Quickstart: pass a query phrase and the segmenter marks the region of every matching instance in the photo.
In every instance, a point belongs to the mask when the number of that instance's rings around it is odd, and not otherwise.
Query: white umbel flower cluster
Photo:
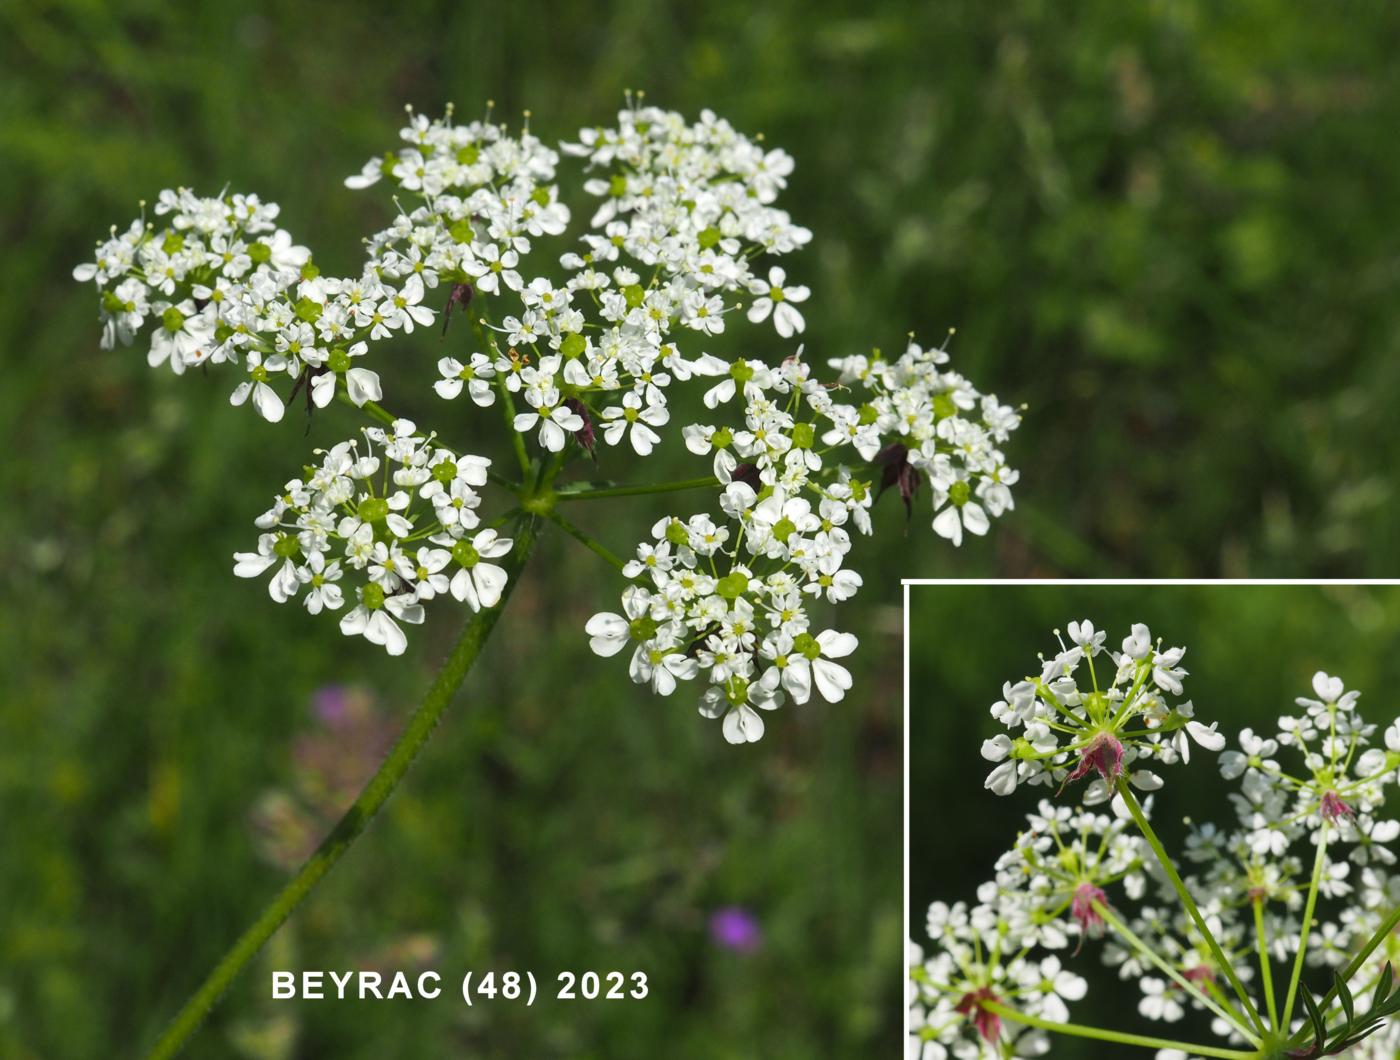
[[[1001,452],[1021,416],[949,369],[947,350],[910,341],[900,354],[827,358],[836,377],[822,382],[798,345],[812,291],[776,261],[812,240],[778,203],[794,160],[705,110],[695,122],[630,97],[612,127],[591,128],[556,146],[485,116],[466,123],[409,112],[397,146],[344,182],[352,189],[391,184],[397,210],[388,226],[369,237],[358,277],[328,278],[276,223],[278,207],[241,194],[202,199],[185,190],[162,193],[153,213],[105,242],[74,277],[97,285],[106,346],[148,333],[152,364],[233,366],[242,372],[230,398],[277,422],[303,393],[308,415],[339,397],[391,428],[367,437],[373,452],[335,446],[305,478],[335,487],[291,489],[270,514],[256,553],[239,554],[239,574],[271,574],[273,598],[302,597],[312,609],[340,607],[336,579],[366,572],[342,627],[395,651],[443,579],[468,603],[493,599],[472,578],[448,574],[469,526],[435,504],[446,491],[477,489],[476,480],[416,479],[456,459],[442,441],[388,411],[376,357],[381,343],[429,330],[444,343],[430,386],[452,415],[493,407],[522,480],[496,479],[516,496],[515,518],[546,516],[585,541],[552,507],[565,493],[609,495],[608,483],[557,483],[571,460],[638,462],[671,441],[705,460],[713,501],[659,522],[626,567],[621,611],[596,614],[586,626],[594,650],[610,656],[629,648],[631,678],[663,695],[696,680],[700,707],[735,744],[760,738],[764,713],[785,702],[840,701],[853,681],[843,663],[857,642],[821,614],[855,594],[862,580],[847,562],[854,535],[872,533],[871,507],[880,492],[896,490],[908,507],[926,484],[935,534],[956,544],[1011,508],[1016,475]],[[735,325],[760,325],[781,351],[770,357],[721,358],[705,347]],[[699,387],[706,411],[699,422],[676,422],[671,388],[688,382]],[[556,180],[569,165],[592,212],[568,239],[574,217]],[[392,507],[374,522],[357,514],[403,498],[436,505],[424,519]],[[349,472],[371,458],[395,466],[388,484]]]
[[[875,462],[883,467],[883,486],[897,485],[907,505],[918,487],[921,472],[931,486],[935,533],[959,546],[965,531],[978,536],[986,534],[991,520],[1014,507],[1011,488],[1020,474],[1007,466],[1000,447],[1020,424],[1019,412],[978,391],[962,376],[944,369],[950,358],[943,348],[924,349],[911,341],[902,356],[892,362],[880,357],[854,356],[832,361],[842,383],[868,392],[865,404],[836,406],[822,441],[829,445],[847,443],[865,460]]]
[[[543,450],[559,453],[573,437],[591,449],[598,432],[610,447],[626,442],[637,455],[649,455],[670,418],[666,393],[672,382],[725,372],[725,362],[680,350],[679,335],[718,335],[736,304],[725,299],[756,287],[750,261],[759,254],[783,254],[809,242],[810,234],[772,204],[793,165],[783,151],[764,151],[708,111],[694,126],[659,108],[631,107],[620,114],[618,129],[587,129],[564,152],[586,158],[589,169],[613,172],[584,181],[584,191],[602,198],[580,250],[562,254],[563,281],[529,274],[527,259],[538,236],[563,233],[571,217],[552,181],[558,156],[526,131],[517,140],[489,121],[461,125],[414,114],[400,136],[414,146],[370,163],[346,183],[361,188],[385,176],[421,202],[368,242],[377,269],[400,270],[410,264],[432,286],[443,280],[493,299],[488,349],[440,361],[439,395],[452,400],[466,387],[474,403],[487,406],[493,400],[487,380],[496,379],[526,406],[513,418],[516,430],[532,433]],[[777,268],[762,299],[790,310],[773,315],[781,335],[801,331],[803,318],[788,303],[806,298],[806,287],[782,288],[786,276]]]
[[[425,294],[421,277],[369,271],[359,281],[322,277],[307,250],[274,224],[280,207],[246,194],[201,199],[187,189],[162,191],[153,210],[165,223],[159,228],[143,217],[98,247],[95,261],[75,268],[74,279],[98,285],[104,347],[132,343],[150,322],[148,361],[153,367],[166,364],[178,375],[195,366],[234,364],[245,371],[229,398],[234,405],[249,403],[266,421],[280,422],[287,406],[276,386],[281,379],[293,394],[304,388],[308,403],[324,408],[340,387],[360,407],[382,396],[378,373],[353,363],[368,350],[367,343],[432,322],[433,310],[421,304]]]
[[[1385,792],[1400,779],[1400,719],[1373,745],[1379,729],[1358,714],[1358,694],[1324,672],[1313,677],[1313,696],[1297,699],[1301,714],[1282,716],[1271,738],[1243,730],[1238,748],[1219,755],[1219,772],[1240,787],[1228,797],[1235,823],[1190,822],[1179,878],[1148,823],[1152,800],[1140,807],[1126,792],[1134,761],[1185,762],[1189,740],[1219,751],[1225,742],[1212,725],[1190,736],[1190,713],[1166,701],[1181,694],[1183,649],[1162,650],[1144,626],[1135,626],[1114,659],[1113,681],[1098,682],[1091,669],[1106,636],[1086,620],[1068,624],[1070,645],[1043,663],[1040,676],[1012,686],[993,710],[999,720],[1025,732],[1012,747],[990,740],[983,754],[1004,759],[987,786],[1006,793],[1014,788],[1007,772],[1028,783],[1060,784],[1096,772],[1096,784],[1074,790],[1083,803],[1113,798],[1111,815],[1042,801],[971,907],[935,903],[928,914],[932,953],[910,950],[911,1058],[1038,1056],[1054,1039],[1015,1019],[1018,1012],[1043,1025],[1068,1019],[1023,990],[1042,953],[1055,956],[1095,943],[1104,962],[1138,987],[1138,1013],[1169,1026],[1198,1010],[1227,1047],[1245,1050],[1298,1035],[1287,1055],[1311,1056],[1311,1025],[1300,1002],[1289,1017],[1283,1003],[1291,969],[1302,951],[1301,975],[1326,991],[1334,974],[1351,975],[1345,1004],[1333,993],[1322,1006],[1331,1040],[1349,1042],[1346,1055],[1388,1060],[1400,1051],[1400,1027],[1387,1017],[1374,1029],[1354,1020],[1400,955],[1400,877],[1391,845],[1400,835],[1400,822],[1385,813]],[[1159,1060],[1183,1060],[1192,1050],[1168,1047]],[[1347,1027],[1368,1033],[1351,1042]],[[1090,669],[1084,688],[1073,678]]]
[[[506,570],[491,561],[509,553],[513,543],[479,521],[480,490],[488,480],[489,458],[457,454],[418,434],[413,422],[397,419],[389,429],[364,428],[363,438],[344,441],[322,453],[320,466],[307,468],[305,478],[290,480],[271,508],[255,521],[261,532],[256,551],[235,554],[234,574],[249,578],[271,575],[267,588],[272,599],[282,604],[302,593],[302,603],[311,614],[342,609],[346,588],[353,583],[354,605],[341,617],[340,628],[347,635],[360,635],[395,656],[407,648],[402,624],[422,624],[425,602],[447,593],[476,611],[497,604],[507,581]]]
[[[1145,624],[1134,624],[1119,653],[1104,650],[1106,634],[1085,620],[1067,624],[1070,643],[1049,659],[1042,658],[1039,675],[1003,685],[1003,698],[991,707],[992,716],[1018,736],[999,735],[983,742],[982,757],[995,764],[984,785],[1001,796],[1012,793],[1020,784],[1061,785],[1093,776],[1084,800],[1089,805],[1111,797],[1115,780],[1124,775],[1137,789],[1150,792],[1162,786],[1160,775],[1144,767],[1149,763],[1171,764],[1188,760],[1193,742],[1216,752],[1224,746],[1224,737],[1195,719],[1192,702],[1180,700],[1186,671],[1181,666],[1185,648],[1161,649]],[[1100,683],[1096,661],[1107,654],[1113,667]]]
[[[863,580],[845,565],[854,533],[869,534],[876,486],[858,476],[884,453],[881,488],[897,486],[907,500],[935,464],[954,497],[944,497],[945,512],[975,506],[967,481],[992,465],[1011,481],[993,447],[1015,426],[1017,415],[989,398],[973,402],[984,417],[975,423],[964,418],[952,391],[976,394],[965,383],[938,371],[946,356],[913,343],[896,363],[860,373],[837,391],[817,381],[800,353],[772,369],[758,361],[736,360],[704,395],[704,405],[719,412],[739,403],[743,410],[742,425],[691,424],[682,431],[692,452],[711,458],[713,474],[724,487],[718,511],[661,521],[625,573],[642,581],[626,590],[622,613],[600,612],[587,626],[595,652],[609,656],[632,644],[631,677],[669,695],[678,680],[704,677],[700,713],[723,720],[723,733],[733,743],[754,741],[765,731],[761,712],[781,706],[787,695],[803,704],[814,689],[827,701],[837,702],[850,686],[850,673],[838,662],[856,647],[856,637],[814,625],[807,607],[814,602],[840,603],[854,595]],[[862,406],[835,400],[862,391],[871,399]],[[914,427],[914,411],[928,422]],[[654,680],[659,665],[668,676]]]
[[[1008,1005],[1020,1012],[1060,1024],[1069,1020],[1068,1003],[1085,997],[1088,983],[1081,977],[1065,969],[1057,954],[1033,958],[1014,933],[1014,925],[999,917],[993,906],[933,903],[928,912],[927,931],[936,948],[930,955],[911,942],[906,957],[910,971],[907,999],[918,1034],[910,1043],[905,1055],[912,1060],[1004,1060],[1008,1057],[1039,1057],[1050,1050],[1050,1038],[1043,1030],[1009,1022],[992,1006]]]

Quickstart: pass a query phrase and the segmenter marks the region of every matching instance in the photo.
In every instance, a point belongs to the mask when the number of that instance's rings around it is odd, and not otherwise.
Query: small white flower
[[[669,413],[663,404],[652,404],[643,406],[641,398],[635,391],[624,395],[621,406],[609,407],[603,411],[604,426],[603,435],[608,444],[617,445],[625,434],[629,436],[633,448],[639,456],[649,455],[661,437],[651,428],[664,425],[669,419]]]
[[[1166,981],[1152,977],[1143,977],[1139,984],[1144,996],[1139,1001],[1138,1010],[1142,1015],[1150,1019],[1172,1022],[1178,1021],[1184,1017],[1184,1009],[1174,995],[1175,988]]]
[[[488,407],[493,404],[496,395],[490,383],[496,372],[491,360],[481,353],[473,353],[466,365],[452,357],[441,358],[436,364],[442,378],[433,385],[440,398],[452,400],[459,396],[465,386],[472,402],[481,407]]]
[[[543,405],[537,410],[517,414],[514,418],[514,429],[523,433],[539,425],[538,440],[541,447],[551,452],[563,451],[570,434],[583,428],[584,420],[564,404],[554,405]]]
[[[308,556],[306,566],[297,575],[309,586],[303,603],[310,614],[318,614],[323,610],[337,610],[343,605],[343,592],[336,583],[343,577],[339,561],[326,562],[323,552],[314,551]]]
[[[950,498],[946,494],[939,500],[936,495],[935,505],[937,513],[932,524],[935,532],[956,546],[961,544],[964,529],[977,536],[985,535],[990,527],[990,522],[983,508],[975,501],[965,500],[960,505],[955,498],[951,503],[946,503]]]
[[[406,650],[407,638],[398,622],[421,624],[424,620],[424,610],[410,592],[386,597],[378,586],[372,584],[357,590],[360,603],[340,620],[340,630],[347,636],[363,635],[370,643],[383,646],[390,655],[401,655]]]
[[[450,555],[458,567],[450,582],[451,593],[458,600],[466,603],[474,611],[494,607],[500,600],[508,579],[508,572],[499,565],[485,561],[506,556],[513,547],[513,539],[500,537],[494,529],[483,529],[468,542],[464,537],[452,546]]]
[[[805,322],[801,312],[792,304],[804,301],[811,295],[809,289],[804,285],[786,286],[785,270],[777,266],[770,268],[767,282],[755,278],[749,285],[750,292],[758,296],[748,311],[748,319],[757,324],[772,314],[775,328],[780,336],[787,338],[804,330]]]
[[[737,678],[732,678],[728,688],[716,685],[707,689],[701,698],[698,711],[707,718],[722,718],[722,731],[727,743],[736,744],[756,742],[762,738],[765,727],[760,711],[771,711],[781,706],[784,700],[783,692],[765,689]]]
[[[280,370],[280,365],[275,364],[276,358],[269,358],[265,364],[262,355],[255,351],[248,353],[247,366],[251,378],[240,383],[230,396],[230,403],[236,406],[244,404],[250,396],[255,410],[268,422],[276,423],[282,419],[285,409],[283,401],[267,382],[270,371]]]

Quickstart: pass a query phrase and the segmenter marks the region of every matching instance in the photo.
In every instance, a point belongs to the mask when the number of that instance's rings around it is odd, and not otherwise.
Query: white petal
[[[392,615],[401,621],[411,624],[422,624],[425,618],[424,608],[408,593],[389,598],[386,602],[386,607]]]
[[[472,545],[483,558],[497,558],[509,554],[513,547],[514,539],[498,537],[496,531],[487,529],[476,536]]]
[[[483,562],[478,564],[472,571],[481,607],[486,608],[494,607],[500,600],[504,588],[508,580],[507,572],[499,566]]]
[[[810,698],[811,691],[812,669],[810,665],[805,665],[798,663],[790,662],[781,672],[781,684],[793,697],[795,703],[806,704]],[[774,673],[778,668],[774,667],[767,672]]]
[[[1018,775],[1016,762],[1008,761],[1003,763],[991,772],[984,783],[985,788],[1003,796],[1013,793],[1017,785]]]
[[[667,657],[664,663],[666,669],[679,679],[684,680],[692,680],[699,670],[699,665],[697,661],[676,653]]]
[[[1216,731],[1215,723],[1208,727],[1197,721],[1189,721],[1186,726],[1188,734],[1201,746],[1208,750],[1218,752],[1224,748],[1226,741],[1224,735]]]
[[[762,738],[765,726],[762,717],[748,706],[742,706],[725,714],[722,725],[723,735],[730,744],[739,744],[755,742]]]
[[[567,440],[566,433],[552,420],[546,419],[541,422],[539,440],[542,447],[551,452],[558,452],[563,450]]]
[[[283,418],[285,407],[281,399],[271,387],[264,383],[259,382],[254,386],[252,394],[252,403],[259,414],[269,422],[276,423]]]
[[[993,762],[1002,762],[1010,752],[1012,747],[1012,742],[1009,736],[1003,733],[990,739],[984,740],[981,746],[981,755],[985,760]]]
[[[361,407],[369,401],[378,401],[382,399],[382,391],[378,374],[371,370],[362,368],[351,368],[346,373],[346,383],[348,395],[354,404]]]
[[[962,512],[964,524],[969,532],[979,536],[984,535],[989,531],[990,521],[984,509],[978,504],[974,502],[969,502],[963,506]]]
[[[805,329],[805,322],[801,312],[786,302],[777,305],[774,311],[774,320],[775,328],[781,337],[789,338]]]
[[[658,434],[639,421],[633,424],[631,434],[632,446],[639,456],[649,455],[660,438]]]
[[[852,653],[858,645],[858,640],[853,634],[827,630],[818,635],[816,639],[822,650],[822,655],[828,658],[842,658]]]
[[[962,523],[956,508],[950,504],[941,511],[935,518],[932,525],[935,532],[940,536],[951,541],[955,546],[960,545],[962,537]]]
[[[369,611],[361,604],[343,616],[338,625],[343,634],[350,636],[363,634],[368,626]]]
[[[704,717],[712,719],[721,716],[727,709],[727,704],[722,689],[716,686],[711,686],[702,696],[699,702],[698,711]]]
[[[336,390],[336,377],[334,373],[326,372],[316,377],[311,383],[312,399],[317,408],[325,408],[333,398]]]
[[[407,637],[385,610],[378,610],[374,615],[366,632],[367,638],[384,646],[389,655],[402,655],[406,649]]]
[[[249,578],[259,576],[276,562],[277,557],[273,555],[264,556],[258,553],[234,553],[235,565],[233,572],[238,577]]]
[[[591,617],[585,627],[585,631],[590,637],[590,647],[595,654],[605,657],[610,657],[618,653],[627,642],[629,624],[623,617],[613,613],[598,613]]]
[[[459,601],[466,603],[472,611],[480,611],[480,604],[476,594],[476,589],[471,577],[471,571],[466,568],[459,568],[453,577],[450,584],[450,592]]]
[[[818,691],[830,703],[839,702],[852,685],[852,678],[848,670],[839,664],[819,657],[811,663]]]
[[[663,665],[652,668],[651,686],[654,693],[663,696],[668,696],[675,690],[676,682],[674,675]]]

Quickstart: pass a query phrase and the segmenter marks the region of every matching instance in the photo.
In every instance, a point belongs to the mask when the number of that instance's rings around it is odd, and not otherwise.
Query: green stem
[[[379,420],[387,425],[391,425],[398,418],[375,402],[367,401],[360,409],[374,418]],[[345,402],[354,406],[354,402],[350,400],[349,394],[342,391],[340,395]]]
[[[1254,1045],[1259,1046],[1262,1042],[1241,1014],[1214,1000],[1197,985],[1189,980],[1161,957],[1127,927],[1109,908],[1097,901],[1092,904],[1102,918],[1136,950],[1189,994],[1197,999],[1211,1011],[1234,1027]]]
[[[718,480],[711,475],[699,478],[655,484],[613,486],[609,485],[576,484],[564,487],[557,491],[559,501],[593,500],[614,497],[656,494],[719,486]]]
[[[556,512],[551,511],[545,516],[552,522],[614,567],[621,571],[625,565],[624,561],[591,536],[565,519]]]
[[[513,449],[522,474],[522,481],[529,481],[531,464],[526,450],[524,436],[514,427],[515,411],[514,399],[505,383],[504,375],[498,371],[495,376],[495,385],[502,410],[508,437],[510,437]]]
[[[503,564],[510,574],[499,605],[476,613],[468,619],[448,658],[379,769],[319,847],[225,955],[181,1009],[148,1054],[148,1060],[166,1060],[178,1053],[235,978],[358,838],[395,789],[427,741],[487,641],[533,547],[538,523],[528,516],[519,523],[512,552]]]
[[[1281,1029],[1278,1017],[1273,982],[1273,978],[1262,900],[1256,899],[1252,902],[1261,975],[1271,1027],[1276,1031]]]
[[[523,436],[515,429],[514,422],[516,408],[513,396],[506,383],[504,372],[496,371],[494,375],[494,385],[498,395],[507,435],[510,439],[522,474],[522,484],[529,484],[531,470],[531,463],[527,453]],[[468,306],[468,315],[474,335],[480,348],[489,356],[497,350],[494,339],[486,334],[486,321],[477,305]]]
[[[1007,1020],[1055,1033],[1071,1036],[1155,1049],[1174,1049],[1193,1055],[1222,1058],[1222,1060],[1259,1060],[1261,1053],[1257,1051],[1250,1052],[1139,1035],[1070,1023],[1058,1023],[1025,1014],[997,1002],[983,1000],[979,1006]]]
[[[1249,1017],[1260,1031],[1266,1033],[1267,1029],[1233,967],[1213,935],[1160,840],[1152,828],[1123,775],[1117,778],[1116,787],[1139,829],[1147,840],[1188,914],[1206,942],[1213,957],[1226,976]]]
[[[548,495],[553,495],[553,484],[564,465],[569,451],[568,442],[565,447],[547,457],[542,457],[533,489],[535,496]]]
[[[1290,1025],[1305,958],[1308,939],[1319,893],[1321,876],[1325,863],[1325,855],[1327,844],[1327,826],[1324,820],[1319,838],[1300,934],[1299,944],[1292,971],[1284,1009],[1283,1027]]]
[[[1397,906],[1377,931],[1346,967],[1338,978],[1342,982],[1350,982],[1375,950],[1381,945],[1400,924],[1400,906]],[[1337,995],[1336,981],[1319,1003],[1319,1009],[1325,1013]],[[1290,1044],[1304,1040],[1311,1034],[1310,1028],[1305,1024]]]

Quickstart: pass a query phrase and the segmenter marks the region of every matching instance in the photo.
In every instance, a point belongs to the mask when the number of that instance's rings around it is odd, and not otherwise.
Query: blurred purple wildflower
[[[352,691],[344,686],[336,685],[326,685],[314,692],[312,698],[313,713],[320,721],[333,728],[343,721],[349,713],[349,701]]]
[[[719,947],[741,953],[751,953],[760,948],[762,941],[761,929],[757,918],[748,910],[739,906],[726,906],[714,911],[709,920],[709,930],[712,941]]]
[[[394,725],[379,713],[370,694],[362,689],[331,685],[316,690],[311,699],[312,728],[296,737],[292,750],[293,773],[290,784],[263,792],[252,809],[251,822],[259,852],[266,860],[287,870],[296,867],[314,850],[377,767],[393,741]]]

